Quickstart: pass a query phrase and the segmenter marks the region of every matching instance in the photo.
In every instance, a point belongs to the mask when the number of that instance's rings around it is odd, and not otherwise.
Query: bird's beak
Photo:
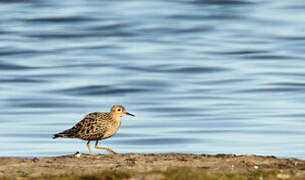
[[[135,117],[136,116],[130,113],[127,112],[124,114]]]

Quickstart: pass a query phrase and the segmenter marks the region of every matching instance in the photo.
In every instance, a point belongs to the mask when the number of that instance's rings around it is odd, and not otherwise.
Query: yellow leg
[[[98,141],[96,141],[95,148],[98,149],[106,150],[106,151],[114,154],[118,154],[117,153],[109,148],[99,147],[98,145]]]
[[[90,147],[90,139],[87,143],[87,147],[89,151],[89,154],[92,155],[92,151]]]

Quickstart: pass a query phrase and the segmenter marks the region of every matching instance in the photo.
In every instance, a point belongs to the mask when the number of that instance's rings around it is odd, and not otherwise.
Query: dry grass
[[[166,170],[165,174],[168,180],[186,180],[190,179],[195,180],[256,180],[261,179],[266,180],[270,179],[271,180],[276,179],[277,172],[266,172],[258,171],[247,173],[212,173],[210,172],[192,168],[179,168],[181,169]]]
[[[211,172],[197,168],[170,168],[165,171],[157,171],[145,173],[139,173],[132,171],[103,171],[99,173],[94,174],[82,175],[78,175],[74,174],[65,176],[43,176],[45,177],[28,178],[24,177],[20,179],[29,180],[38,180],[42,179],[47,180],[130,180],[191,180],[281,180],[285,179],[290,180],[300,180],[305,179],[305,176],[295,176],[286,174],[286,175],[276,171],[253,171],[246,173],[239,173],[241,172],[233,173],[217,173]],[[4,178],[4,180],[13,180],[17,179],[12,177],[10,178]]]

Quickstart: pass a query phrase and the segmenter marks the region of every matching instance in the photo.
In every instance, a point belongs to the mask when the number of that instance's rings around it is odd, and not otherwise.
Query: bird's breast
[[[108,125],[107,130],[104,135],[103,138],[107,138],[112,136],[117,132],[120,127],[121,123],[121,121],[122,120],[118,119],[109,124],[109,127]]]

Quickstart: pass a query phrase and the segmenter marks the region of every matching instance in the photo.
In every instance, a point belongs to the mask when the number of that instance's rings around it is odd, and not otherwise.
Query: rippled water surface
[[[73,139],[52,139],[52,134],[71,127],[89,112],[108,111],[113,104],[124,104],[129,112],[136,114],[136,118],[124,116],[121,128],[115,136],[99,143],[121,153],[133,152],[146,153],[172,152],[217,154],[223,153],[275,155],[281,157],[290,157],[305,158],[305,24],[305,2],[300,0],[291,1],[263,0],[124,0],[105,1],[95,0],[38,1],[34,0],[0,0],[0,156],[16,156],[21,157],[48,156],[72,154],[77,151],[88,153],[84,141]],[[105,153],[97,150],[93,153]]]

